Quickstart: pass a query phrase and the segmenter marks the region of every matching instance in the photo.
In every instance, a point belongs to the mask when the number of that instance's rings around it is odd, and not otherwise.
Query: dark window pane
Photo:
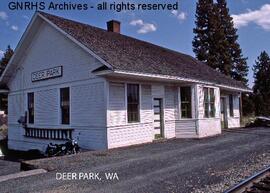
[[[209,103],[205,103],[204,106],[205,111],[204,114],[207,119],[209,116]]]
[[[210,117],[215,117],[215,100],[214,89],[212,88],[210,88]]]
[[[214,102],[215,100],[214,89],[212,88],[210,88],[210,102]]]
[[[127,87],[127,108],[128,118],[128,122],[139,122],[139,85],[137,84],[128,84]]]
[[[180,88],[181,102],[181,117],[184,118],[192,118],[191,111],[191,87],[182,87]]]
[[[61,110],[61,114],[62,124],[69,124],[70,122],[70,93],[69,88],[61,88],[60,91],[60,100]]]
[[[215,105],[216,104],[212,103],[210,105],[211,112],[210,110],[210,117],[215,117]]]
[[[34,93],[28,93],[28,123],[33,124],[34,122]]]
[[[233,117],[234,116],[233,107],[233,95],[229,95],[229,104],[230,116]]]
[[[208,118],[209,116],[209,97],[208,88],[204,88],[203,91],[204,89],[204,117]]]

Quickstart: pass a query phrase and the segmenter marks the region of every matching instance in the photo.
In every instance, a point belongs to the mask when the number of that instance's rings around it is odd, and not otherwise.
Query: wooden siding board
[[[75,86],[71,86],[71,124],[77,126],[87,126],[85,125],[91,126],[95,125],[98,126],[102,126],[104,127],[106,123],[105,124],[106,118],[104,105],[104,82],[98,82],[100,83],[87,84]]]
[[[44,23],[36,32],[29,46],[25,51],[25,56],[17,63],[17,68],[9,82],[10,93],[9,96],[9,141],[8,143],[11,148],[19,150],[38,149],[43,150],[42,147],[52,141],[46,140],[41,140],[24,137],[24,129],[17,122],[20,116],[24,116],[25,111],[27,111],[27,99],[26,94],[29,92],[35,92],[35,123],[31,126],[39,128],[70,128],[74,129],[74,138],[79,140],[79,145],[85,148],[92,149],[106,149],[106,114],[104,97],[105,93],[104,85],[105,79],[94,75],[91,71],[101,66],[101,63],[84,50],[61,34],[50,26]],[[60,125],[59,89],[63,87],[70,87],[71,97],[70,105],[71,119],[70,125]],[[58,78],[35,82],[31,82],[31,73],[37,71],[46,69],[60,65],[63,66],[63,76]]]

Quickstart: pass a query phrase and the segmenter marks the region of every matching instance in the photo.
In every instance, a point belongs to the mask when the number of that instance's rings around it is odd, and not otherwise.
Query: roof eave
[[[137,72],[133,72],[118,70],[104,70],[102,71],[94,72],[95,75],[102,76],[111,76],[109,75],[117,76],[115,75],[124,76],[122,75],[133,77],[142,77],[154,79],[162,81],[166,80],[167,81],[173,81],[188,82],[193,83],[210,85],[222,88],[222,89],[234,91],[243,92],[252,93],[252,90],[250,89],[241,88],[237,87],[229,86],[221,84],[217,84],[212,82],[203,81],[194,79],[186,78],[175,76],[164,75],[156,74],[150,74]]]

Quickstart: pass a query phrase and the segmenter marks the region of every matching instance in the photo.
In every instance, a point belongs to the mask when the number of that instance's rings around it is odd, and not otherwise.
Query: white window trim
[[[190,120],[194,119],[193,110],[193,104],[192,95],[195,94],[195,90],[193,93],[193,87],[194,89],[193,85],[182,85],[184,86],[179,86],[178,89],[178,102],[179,106],[178,104],[179,112],[179,119],[184,120]],[[191,118],[183,118],[182,115],[181,102],[182,104],[181,99],[181,87],[190,87],[190,90],[191,94],[190,92],[191,96],[190,94],[191,98]]]
[[[217,118],[216,115],[217,114],[216,111],[217,111],[216,102],[217,99],[215,98],[217,98],[215,94],[215,89],[217,88],[213,87],[208,87],[204,86],[203,89],[203,105],[204,109],[203,107],[204,111],[203,110],[204,114],[203,118],[206,119],[213,119]],[[210,89],[214,89],[214,96],[215,100],[214,103],[215,113],[213,117],[211,116],[210,115],[211,110],[210,99]],[[209,107],[208,106],[209,115],[207,118],[205,115],[205,105],[204,98],[205,100],[204,89],[207,88],[208,92],[208,97],[209,95],[208,99]]]

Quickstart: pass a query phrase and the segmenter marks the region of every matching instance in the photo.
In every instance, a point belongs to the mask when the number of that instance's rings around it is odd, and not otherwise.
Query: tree
[[[12,48],[11,48],[9,44],[4,54],[2,59],[0,61],[0,76],[1,76],[6,67],[14,52]]]
[[[228,71],[230,71],[230,76],[234,79],[242,82],[247,85],[248,80],[247,79],[248,71],[247,58],[243,57],[242,51],[238,42],[238,39],[237,30],[234,26],[233,18],[230,15],[226,0],[217,0],[216,4],[218,13],[220,19],[222,31],[224,31],[225,37],[227,41],[227,47],[228,53],[226,57],[228,57],[226,61],[232,63],[230,64],[226,63],[224,64],[229,66],[224,68],[226,69],[224,70],[229,70],[226,68],[232,68]]]
[[[254,74],[254,85],[253,89],[255,97],[254,96],[255,110],[256,115],[270,116],[270,58],[267,52],[263,51],[257,59],[253,68]]]
[[[196,18],[194,32],[195,34],[193,42],[193,50],[196,55],[197,59],[206,63],[213,68],[218,71],[239,81],[241,81],[245,84],[247,84],[247,79],[248,67],[246,62],[247,58],[244,58],[239,43],[237,42],[238,38],[237,31],[234,27],[233,18],[230,16],[228,7],[227,6],[226,0],[217,0],[217,3],[213,3],[213,0],[199,0],[197,4],[196,13]]]
[[[196,28],[192,29],[195,35],[194,39],[192,43],[193,45],[193,50],[196,55],[197,59],[201,61],[206,63],[211,66],[211,63],[208,62],[209,60],[210,53],[210,41],[211,31],[209,30],[213,29],[209,27],[210,23],[210,19],[212,18],[213,10],[213,0],[199,0],[197,3],[196,13],[195,17],[196,17],[195,25],[196,23]],[[211,67],[215,68],[215,65]]]

